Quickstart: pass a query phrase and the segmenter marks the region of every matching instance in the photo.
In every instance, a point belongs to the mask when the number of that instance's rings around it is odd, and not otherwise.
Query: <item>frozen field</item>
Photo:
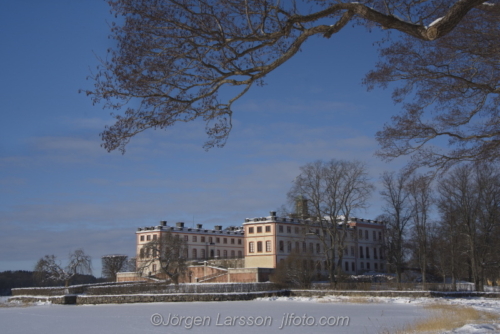
[[[238,302],[214,302],[168,303],[93,305],[76,306],[50,305],[43,304],[32,306],[0,307],[0,322],[3,333],[33,333],[42,334],[65,333],[77,334],[100,333],[167,333],[171,334],[182,333],[268,333],[306,334],[311,333],[372,333],[389,332],[393,329],[412,322],[417,318],[429,315],[423,306],[434,301],[423,299],[414,300],[399,298],[394,299],[386,298],[373,299],[360,303],[347,303],[339,298],[308,299],[304,298],[268,298],[261,300]],[[500,303],[496,300],[455,300],[449,302],[472,305],[476,307],[500,313]],[[460,329],[459,333],[498,333],[499,328],[490,326],[472,326]]]

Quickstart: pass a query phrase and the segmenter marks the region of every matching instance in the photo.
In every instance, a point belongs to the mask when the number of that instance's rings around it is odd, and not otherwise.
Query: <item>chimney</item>
[[[185,227],[184,226],[184,222],[177,222],[176,225],[176,227],[181,228]]]
[[[160,221],[160,225],[163,226],[167,226],[167,221]]]
[[[272,217],[276,217],[276,211],[270,211],[270,216]]]
[[[198,229],[202,229],[202,224],[196,224],[196,228]]]
[[[215,225],[214,227],[216,231],[221,231],[222,230],[222,226],[220,225]]]
[[[304,219],[309,218],[308,207],[308,200],[304,197],[302,196],[298,196],[295,201],[295,208],[296,214],[299,218]]]

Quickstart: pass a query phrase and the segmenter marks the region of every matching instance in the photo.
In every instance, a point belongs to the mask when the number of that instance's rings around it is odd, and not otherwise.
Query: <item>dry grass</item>
[[[407,325],[402,329],[397,330],[393,333],[401,334],[408,333],[439,333],[443,331],[449,331],[463,326],[467,324],[476,323],[490,323],[498,320],[498,315],[490,312],[482,311],[477,310],[471,307],[467,307],[442,304],[436,304],[434,305],[426,306],[425,308],[431,311],[432,315],[427,318],[418,320],[412,324]]]

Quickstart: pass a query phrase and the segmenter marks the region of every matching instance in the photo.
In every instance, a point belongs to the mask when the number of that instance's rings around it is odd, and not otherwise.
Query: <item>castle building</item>
[[[142,268],[141,263],[153,255],[147,253],[147,249],[144,247],[147,243],[161,238],[161,234],[169,232],[185,240],[186,246],[184,257],[189,260],[224,259],[243,258],[243,243],[244,235],[242,227],[229,227],[223,230],[222,226],[218,225],[213,229],[204,229],[202,224],[197,224],[196,227],[186,227],[184,222],[179,222],[174,226],[167,226],[167,221],[161,221],[159,226],[138,228],[136,234],[136,250],[137,268]],[[155,274],[159,271],[159,266],[153,262],[148,273]]]
[[[317,264],[318,272],[326,273],[324,242],[326,238],[321,239],[323,232],[320,224],[316,223],[311,218],[305,219],[281,217],[277,217],[275,212],[271,212],[270,216],[258,218],[246,219],[243,225],[245,233],[245,267],[259,267],[274,268],[294,251],[298,253],[306,253]],[[383,244],[385,227],[383,223],[366,219],[351,218],[347,224],[347,232],[344,249],[343,260],[343,271],[348,274],[359,274],[369,271],[385,272],[385,265]],[[345,222],[341,220],[337,222],[339,229]]]
[[[162,220],[158,226],[138,228],[136,234],[136,256],[138,268],[154,255],[149,254],[144,246],[149,242],[159,239],[163,233],[169,232],[186,241],[185,258],[189,260],[202,261],[214,259],[244,259],[244,268],[249,270],[253,268],[272,270],[294,252],[306,254],[316,269],[318,274],[327,274],[324,245],[325,240],[322,236],[323,231],[319,223],[307,215],[307,207],[303,207],[303,214],[294,218],[286,217],[278,217],[274,211],[267,217],[247,218],[241,226],[222,229],[219,224],[213,229],[204,229],[201,223],[193,227],[186,227],[183,222],[179,222],[172,226],[167,226],[167,222]],[[340,230],[345,223],[347,226],[342,268],[346,274],[361,274],[368,271],[385,272],[385,264],[383,243],[385,230],[385,224],[376,221],[352,218],[347,222],[340,219],[335,223]],[[156,275],[159,271],[159,266],[150,260],[151,264],[147,271],[146,275]],[[256,270],[255,281],[260,281],[259,270]],[[227,281],[231,281],[229,272]]]

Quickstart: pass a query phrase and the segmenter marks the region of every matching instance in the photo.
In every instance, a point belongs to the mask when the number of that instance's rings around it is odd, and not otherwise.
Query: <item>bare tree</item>
[[[287,287],[310,288],[312,281],[319,276],[318,275],[320,265],[314,259],[314,255],[309,252],[302,252],[295,248],[289,255],[289,256],[278,264],[274,272],[270,278],[272,282],[277,284],[284,288]]]
[[[479,28],[485,19],[497,28],[497,3],[483,4],[484,0],[429,1],[369,0],[355,2],[334,1],[225,0],[108,0],[112,10],[121,21],[112,25],[112,36],[116,44],[92,78],[95,88],[86,92],[95,103],[104,102],[104,106],[113,110],[125,109],[124,113],[115,115],[117,123],[105,129],[101,136],[108,151],[116,149],[124,150],[126,145],[133,136],[148,129],[164,129],[177,123],[201,119],[205,121],[208,138],[205,147],[223,146],[231,129],[232,104],[249,90],[253,84],[261,85],[265,76],[291,59],[312,35],[329,38],[352,23],[396,31],[393,46],[399,46],[400,34],[407,35],[410,41],[416,41],[415,48],[422,56],[428,44],[418,41],[434,41],[453,33],[460,24],[471,25],[476,29],[466,31],[472,41],[476,35],[489,36],[495,47],[498,35]],[[220,100],[219,93],[226,87],[232,87],[236,92],[230,98]],[[370,83],[383,83],[395,79],[395,75],[384,78],[379,74]],[[470,64],[469,59],[454,58],[454,62]],[[447,39],[460,45],[463,36]],[[494,64],[498,52],[490,52]],[[457,86],[455,92],[462,92],[462,87]],[[400,54],[403,59],[409,58],[406,54]],[[427,54],[431,62],[433,55]],[[483,50],[481,46],[473,50]]]
[[[34,269],[35,273],[39,280],[44,281],[58,281],[64,282],[66,287],[69,286],[70,281],[76,274],[87,274],[91,275],[92,273],[91,257],[84,253],[83,249],[78,249],[69,254],[69,263],[65,268],[59,263],[56,262],[56,257],[53,255],[46,255],[37,262]]]
[[[433,200],[432,195],[432,190],[431,186],[432,182],[432,177],[421,175],[415,175],[409,180],[408,187],[409,199],[412,210],[412,214],[411,218],[412,224],[412,238],[415,242],[416,250],[415,254],[422,274],[422,282],[425,286],[427,280],[426,278],[430,249],[430,239],[433,227],[430,221],[430,212]]]
[[[128,266],[128,255],[123,255],[116,254],[112,255],[106,255],[102,257],[102,276],[107,278],[111,281],[116,281],[117,273],[126,270]]]
[[[476,180],[477,186],[480,192],[479,197],[480,203],[478,225],[478,258],[481,270],[480,276],[482,285],[486,284],[487,278],[493,283],[499,277],[500,271],[500,175],[500,170],[494,165],[484,164],[480,164],[476,166]]]
[[[150,275],[154,273],[156,267],[158,272],[164,275],[167,282],[171,279],[176,285],[179,283],[179,279],[187,273],[187,260],[186,251],[187,247],[186,242],[177,235],[174,235],[168,231],[161,233],[159,238],[151,241],[144,245],[140,252],[140,257],[137,262],[137,271],[142,275]]]
[[[401,283],[401,277],[405,261],[405,239],[410,221],[413,213],[410,201],[410,194],[408,190],[407,183],[408,175],[402,172],[398,174],[391,172],[385,172],[381,178],[383,188],[380,193],[385,203],[383,208],[384,214],[376,219],[385,221],[387,227],[385,244],[388,264],[395,269],[397,276],[397,282]]]
[[[386,88],[389,82],[397,82],[393,95],[395,101],[403,104],[403,112],[395,117],[376,135],[382,149],[377,154],[389,161],[396,157],[407,155],[412,155],[411,168],[423,166],[438,167],[445,170],[457,163],[464,161],[500,161],[500,124],[498,113],[500,98],[500,6],[498,2],[484,3],[469,12],[449,34],[435,41],[427,42],[406,35],[382,50],[382,59],[375,70],[367,75],[365,82],[372,89],[376,84]],[[447,141],[448,149],[443,147]]]
[[[465,249],[471,274],[473,280],[477,291],[482,291],[480,275],[480,263],[478,255],[478,233],[479,211],[480,202],[479,201],[479,191],[475,178],[475,174],[473,166],[467,165],[461,165],[451,171],[446,178],[439,181],[439,192],[441,196],[441,201],[447,203],[450,210],[454,212],[454,216],[457,220],[457,228],[463,237],[462,239],[466,247]]]
[[[307,198],[309,211],[312,219],[304,221],[312,227],[320,230],[318,237],[322,245],[329,274],[330,282],[336,282],[336,277],[340,277],[342,273],[342,262],[347,234],[353,232],[349,223],[352,213],[367,207],[367,201],[374,188],[368,178],[365,165],[356,161],[333,160],[326,162],[320,160],[306,165],[300,168],[301,172],[294,181],[291,189],[288,194],[288,198],[292,201],[301,196]]]

